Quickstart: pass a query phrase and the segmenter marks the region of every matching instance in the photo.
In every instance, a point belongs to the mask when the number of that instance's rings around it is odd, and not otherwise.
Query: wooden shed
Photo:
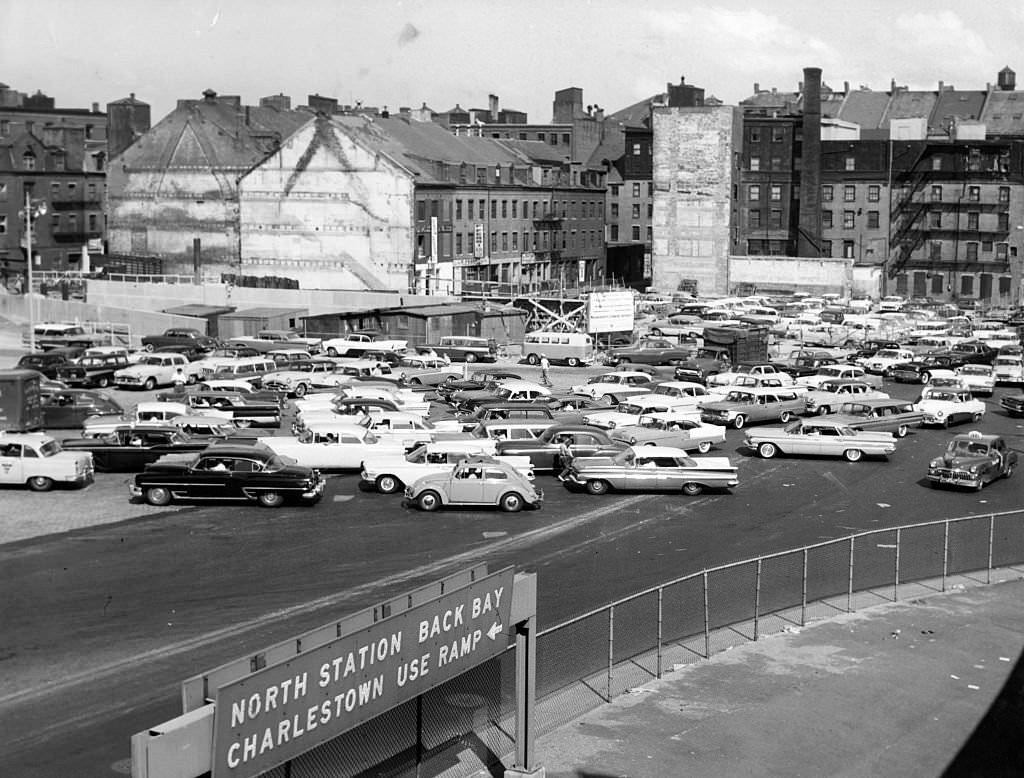
[[[301,329],[304,317],[308,314],[308,308],[290,308],[259,307],[222,314],[219,318],[219,335],[225,339],[235,337],[252,336],[261,330],[271,329],[276,330]]]

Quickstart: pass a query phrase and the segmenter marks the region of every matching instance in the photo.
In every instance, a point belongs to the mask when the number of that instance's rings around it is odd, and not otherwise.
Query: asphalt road
[[[1021,476],[995,483],[979,493],[930,489],[923,479],[928,459],[937,454],[952,431],[921,429],[901,441],[889,461],[791,458],[761,460],[738,448],[744,434],[730,430],[726,444],[713,453],[730,456],[740,469],[740,485],[731,492],[699,496],[631,494],[599,497],[566,492],[554,479],[540,475],[548,499],[540,511],[515,514],[451,510],[428,514],[401,507],[401,498],[360,491],[357,476],[332,476],[325,500],[314,508],[186,507],[0,546],[0,586],[6,595],[0,605],[0,755],[5,773],[20,776],[106,776],[126,773],[130,735],[179,714],[178,685],[186,677],[483,560],[495,569],[509,564],[538,574],[540,627],[547,627],[637,590],[712,566],[878,528],[1021,507]],[[126,502],[123,476],[107,476],[85,492],[53,493],[78,505]],[[1016,449],[1024,449],[1023,424],[998,411],[999,389],[982,424],[961,426],[1004,433]],[[887,384],[893,396],[915,397],[920,387]]]

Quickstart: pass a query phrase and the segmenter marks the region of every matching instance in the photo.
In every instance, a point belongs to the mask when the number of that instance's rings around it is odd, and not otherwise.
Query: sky
[[[0,4],[0,82],[27,94],[42,90],[62,108],[86,108],[134,95],[150,105],[154,124],[172,110],[178,99],[197,99],[207,87],[257,105],[260,97],[283,93],[298,107],[311,93],[391,109],[426,104],[435,110],[487,106],[489,93],[498,95],[501,107],[526,111],[533,122],[550,122],[554,91],[568,87],[582,87],[584,105],[599,105],[610,113],[661,92],[682,77],[731,105],[753,94],[753,83],[794,92],[806,66],[821,67],[828,86],[888,90],[891,80],[914,89],[935,89],[939,80],[958,88],[983,90],[1007,64],[1018,73],[1018,88],[1024,89],[1024,2],[1005,0],[972,3],[950,0],[858,0],[805,2],[777,0],[755,9],[750,2],[667,0],[287,0],[4,0]]]

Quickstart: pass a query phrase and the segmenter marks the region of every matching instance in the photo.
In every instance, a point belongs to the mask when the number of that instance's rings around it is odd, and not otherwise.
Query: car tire
[[[570,357],[566,360],[569,367],[574,368],[579,367],[581,363],[579,359],[575,357]]]
[[[107,388],[110,382],[108,376],[100,376],[96,381],[96,386],[101,389]]]
[[[627,365],[631,363],[631,359],[627,356],[617,356],[618,364]]]
[[[515,492],[510,492],[505,494],[500,498],[499,503],[501,510],[508,512],[518,512],[522,510],[524,503],[522,496]]]
[[[703,490],[703,485],[693,482],[687,482],[682,485],[682,491],[684,495],[691,496],[698,496]]]
[[[409,382],[411,386],[418,386],[422,385],[422,381],[418,378],[413,377]]]
[[[697,451],[702,454],[706,454],[711,448],[713,444],[709,441],[703,441],[698,444]]]
[[[903,438],[907,436],[908,432],[908,425],[899,425],[896,431],[896,438]]]
[[[28,479],[27,484],[32,491],[43,492],[51,490],[54,485],[53,479],[43,476],[35,476]]]
[[[304,383],[299,383],[294,390],[294,395],[298,398],[304,397],[308,391],[308,386]]]
[[[926,371],[921,374],[920,381],[921,384],[929,384],[931,376],[929,372]]]
[[[651,330],[650,329],[650,334],[655,337],[660,337],[662,336],[662,332],[659,328],[655,328]]]
[[[156,382],[155,378],[151,377],[147,378],[143,385],[143,389],[147,391],[153,391],[156,387]]]
[[[162,487],[150,487],[145,492],[145,501],[149,504],[155,506],[165,506],[171,503],[172,499],[172,495],[169,489]]]
[[[594,479],[586,481],[585,488],[588,493],[592,495],[602,495],[607,493],[610,489],[610,484],[606,481],[599,479]]]
[[[535,353],[530,353],[527,357],[527,363],[533,366],[539,365],[539,356]]]
[[[427,512],[435,511],[441,507],[441,497],[436,491],[428,490],[421,493],[417,499],[417,504],[420,509]]]
[[[262,507],[273,508],[281,506],[284,502],[284,496],[280,492],[270,491],[262,492],[257,495],[257,501]]]
[[[187,385],[195,385],[198,379],[197,375],[193,373],[188,373],[186,380]]]
[[[616,398],[610,394],[605,394],[600,398],[602,402],[609,406],[617,404]]]
[[[467,352],[464,357],[464,361],[467,363],[474,363],[477,361],[477,357],[475,353],[471,352]]]
[[[974,423],[978,423],[982,420],[983,416],[983,414],[979,412],[980,413],[974,413],[971,418],[973,424]]]
[[[783,411],[780,415],[780,423],[787,424],[792,418],[792,413],[788,411]]]
[[[333,347],[331,347],[327,349],[327,355],[332,358],[334,358],[338,357],[338,353],[336,349]]]
[[[773,444],[769,442],[759,444],[758,449],[758,453],[762,458],[769,459],[774,457],[777,455],[778,451],[777,447]]]
[[[844,457],[847,461],[852,462],[856,462],[860,460],[863,456],[863,452],[858,449],[848,449],[844,451]]]
[[[152,344],[145,344],[143,347],[144,350],[148,352],[152,352],[155,350],[155,346]]]
[[[818,407],[817,411],[817,415],[827,415],[830,411],[830,407],[826,405],[823,405]]]
[[[1005,472],[1003,475],[1004,478],[1010,478],[1013,474],[1015,469],[1015,465],[1011,463],[1007,467]]]
[[[382,474],[376,479],[375,484],[378,491],[383,494],[392,494],[401,490],[403,484],[400,479],[393,475],[387,474]]]
[[[741,429],[745,426],[746,422],[746,418],[742,413],[736,416],[733,422],[734,429]]]

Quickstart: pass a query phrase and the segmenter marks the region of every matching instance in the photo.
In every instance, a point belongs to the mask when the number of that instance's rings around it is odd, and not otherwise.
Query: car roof
[[[689,457],[688,452],[681,448],[660,446],[636,446],[631,447],[635,454],[647,456],[676,457]]]
[[[26,433],[12,432],[0,430],[0,439],[9,442],[13,442],[30,443],[38,445],[50,440],[56,440],[51,435],[40,432],[28,432]]]
[[[202,453],[212,453],[221,456],[233,456],[250,457],[254,454],[268,458],[274,455],[274,451],[264,444],[259,442],[245,443],[239,443],[232,441],[215,441],[207,446],[207,447]]]
[[[630,371],[620,370],[618,371],[613,371],[599,374],[603,376],[613,375],[618,376],[642,376],[650,378],[652,374],[641,371]]]

